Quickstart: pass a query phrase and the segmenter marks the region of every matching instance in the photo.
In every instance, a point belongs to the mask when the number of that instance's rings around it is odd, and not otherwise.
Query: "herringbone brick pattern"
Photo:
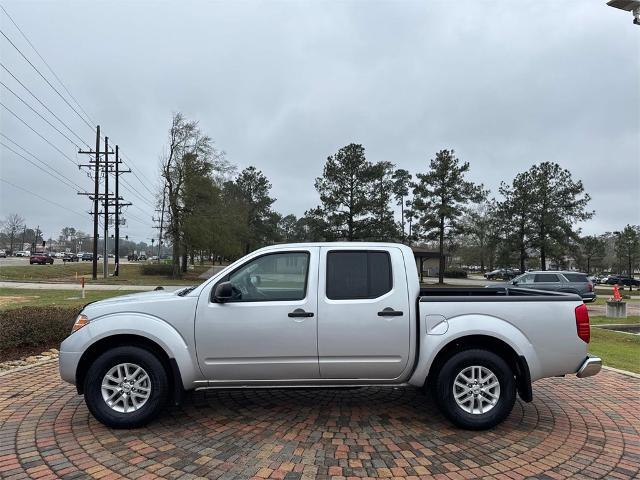
[[[534,402],[527,404],[518,401],[510,418],[494,430],[483,432],[462,431],[451,427],[440,415],[431,401],[417,389],[367,388],[348,390],[269,390],[190,393],[181,407],[171,408],[148,427],[136,430],[110,430],[94,420],[73,387],[60,381],[55,362],[0,376],[0,477],[5,478],[193,478],[197,477],[216,478],[334,479],[375,477],[464,479],[469,478],[638,478],[640,467],[640,380],[606,370],[596,377],[581,380],[571,377],[542,380],[534,385]]]

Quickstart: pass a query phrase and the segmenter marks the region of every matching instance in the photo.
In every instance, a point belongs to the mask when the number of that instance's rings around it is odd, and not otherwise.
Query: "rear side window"
[[[390,257],[388,252],[370,251],[330,251],[327,255],[327,269],[326,292],[327,298],[336,300],[376,298],[390,291],[392,287],[392,274]]]
[[[537,283],[552,282],[558,282],[559,280],[557,275],[555,274],[535,274],[535,282]]]
[[[587,283],[589,282],[588,278],[585,274],[571,273],[567,273],[563,274],[567,279],[570,282],[583,283]]]

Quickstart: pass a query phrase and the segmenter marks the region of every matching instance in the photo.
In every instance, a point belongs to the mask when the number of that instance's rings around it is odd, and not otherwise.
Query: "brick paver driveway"
[[[150,426],[136,430],[110,430],[93,419],[72,387],[60,382],[55,362],[0,376],[0,478],[53,478],[57,477],[136,478],[192,478],[198,476],[213,478],[287,478],[371,477],[444,478],[548,478],[575,477],[637,478],[640,467],[640,379],[606,371],[591,379],[555,378],[535,383],[533,404],[518,403],[507,421],[490,432],[459,431],[446,423],[430,401],[416,389],[294,390],[273,390],[209,392],[189,395],[183,407],[171,408]]]

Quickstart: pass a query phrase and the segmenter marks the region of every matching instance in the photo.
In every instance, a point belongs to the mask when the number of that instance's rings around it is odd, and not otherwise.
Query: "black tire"
[[[109,427],[116,428],[136,428],[145,425],[157,416],[165,405],[169,391],[167,374],[160,360],[152,353],[146,349],[134,346],[123,346],[110,349],[98,357],[90,366],[85,378],[84,387],[85,401],[89,410],[97,420]],[[113,410],[105,401],[102,396],[102,381],[108,371],[113,367],[122,363],[132,363],[140,366],[147,372],[151,385],[151,393],[146,402],[137,410],[127,413],[123,413]]]
[[[453,355],[445,362],[438,374],[434,391],[436,402],[445,417],[458,427],[471,430],[482,430],[492,428],[501,422],[511,413],[516,397],[516,382],[511,368],[501,357],[490,351],[479,349],[461,351]],[[498,379],[500,390],[499,398],[494,406],[484,413],[469,413],[459,406],[454,397],[454,382],[459,373],[472,366],[480,366],[489,369]]]

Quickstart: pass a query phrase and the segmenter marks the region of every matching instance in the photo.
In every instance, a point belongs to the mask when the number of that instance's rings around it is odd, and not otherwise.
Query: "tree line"
[[[523,271],[527,268],[546,269],[549,264],[561,266],[570,254],[580,262],[587,259],[586,271],[596,265],[595,258],[604,258],[589,237],[582,238],[576,223],[592,218],[594,212],[588,208],[590,198],[581,181],[554,162],[541,162],[516,175],[511,182],[502,182],[495,198],[484,186],[469,179],[470,163],[459,159],[453,150],[444,149],[436,153],[423,172],[411,173],[387,161],[373,162],[367,160],[364,146],[354,143],[344,146],[326,159],[322,175],[313,183],[321,201],[299,218],[292,214],[282,215],[274,210],[271,184],[265,174],[252,165],[239,172],[195,122],[175,113],[169,132],[167,150],[160,163],[164,187],[160,197],[167,205],[168,226],[165,234],[173,249],[173,275],[179,276],[195,258],[235,258],[266,245],[281,242],[314,241],[391,241],[431,247],[440,252],[440,282],[447,266],[446,259],[456,257],[482,269],[516,265]],[[620,236],[620,245],[632,230],[638,235],[638,227],[628,226]],[[634,269],[640,255],[633,253],[632,264]],[[394,214],[399,206],[400,220]]]

